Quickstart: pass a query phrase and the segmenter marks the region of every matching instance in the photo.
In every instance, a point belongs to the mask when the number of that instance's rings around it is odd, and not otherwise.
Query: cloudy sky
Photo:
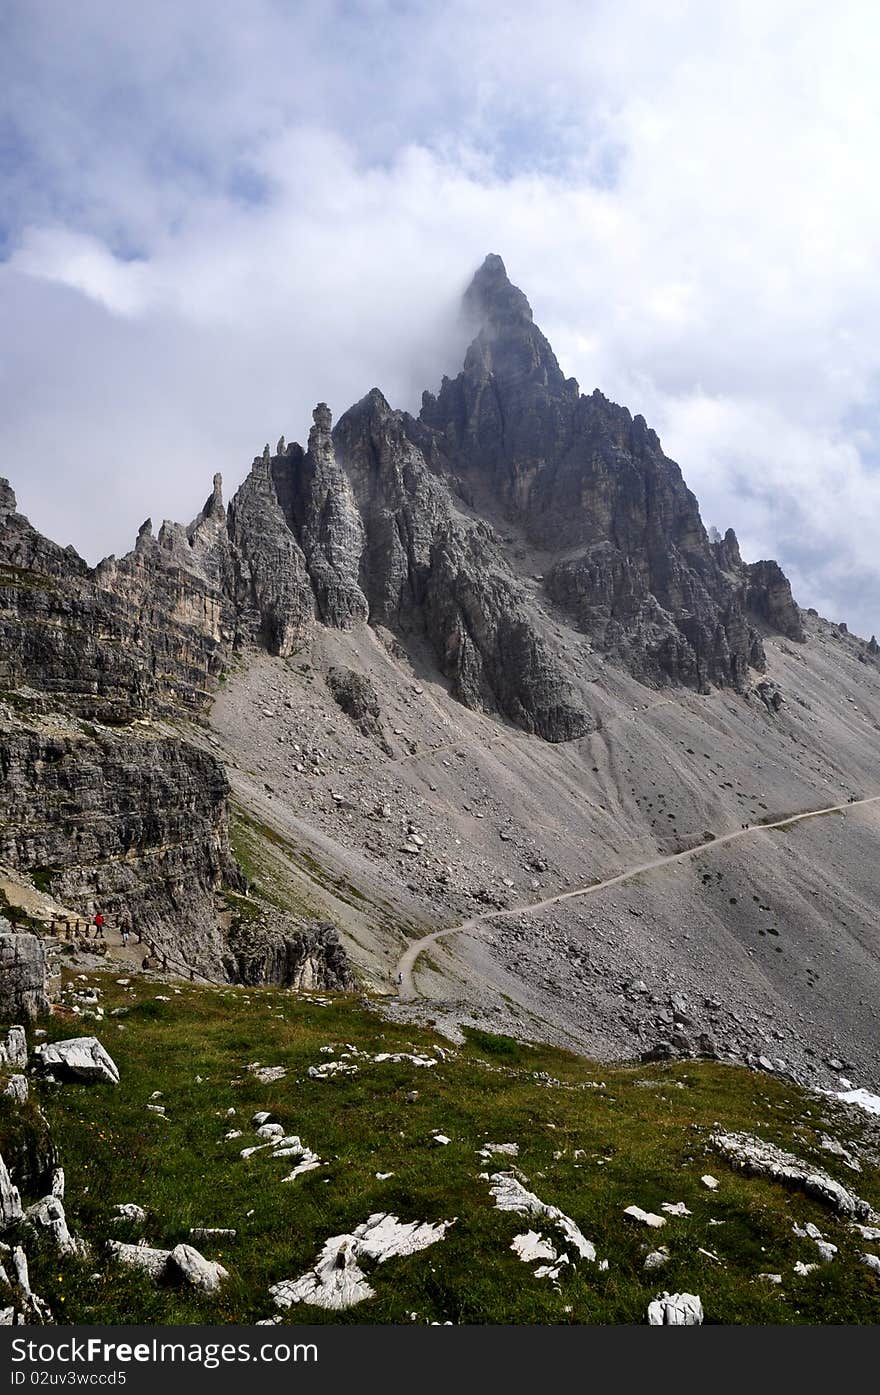
[[[501,253],[567,372],[645,415],[699,497],[705,522],[737,529],[745,557],[778,556],[802,601],[866,634],[880,630],[880,186],[875,167],[880,141],[880,9],[866,0],[553,0],[543,5],[465,0],[154,0],[140,6],[104,0],[4,0],[0,28],[0,465],[35,524],[90,558],[127,550],[143,517],[192,517],[219,468],[231,491],[267,440],[305,438],[314,402],[326,399],[337,415],[375,384],[397,405],[417,409],[421,389],[459,368],[458,295],[487,251]]]

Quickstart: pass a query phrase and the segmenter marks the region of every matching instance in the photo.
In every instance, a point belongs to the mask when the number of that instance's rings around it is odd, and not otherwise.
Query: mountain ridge
[[[445,378],[437,396],[425,392],[419,418],[393,410],[375,387],[333,424],[326,403],[317,405],[306,449],[280,440],[274,454],[266,447],[224,512],[219,475],[203,510],[186,526],[165,522],[154,540],[148,519],[131,554],[103,559],[92,572],[66,552],[79,581],[91,576],[100,592],[136,599],[157,591],[168,615],[209,640],[198,660],[210,681],[223,658],[250,640],[284,656],[314,621],[344,628],[365,620],[422,636],[464,705],[490,710],[549,740],[571,739],[591,729],[588,696],[530,617],[527,596],[498,533],[512,521],[521,526],[527,545],[542,552],[541,590],[598,649],[648,684],[746,688],[750,670],[763,671],[762,628],[769,627],[800,643],[804,631],[786,578],[775,562],[744,563],[731,529],[721,544],[709,542],[695,498],[642,418],[565,378],[521,291],[510,283],[500,256],[489,254],[464,296],[465,311],[479,326],[457,379]],[[39,568],[40,547],[32,530],[30,557]],[[6,518],[14,514],[14,494],[6,484]]]

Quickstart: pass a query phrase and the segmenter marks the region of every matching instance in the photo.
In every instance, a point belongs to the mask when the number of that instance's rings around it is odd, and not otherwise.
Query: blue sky
[[[95,0],[5,0],[0,28],[0,464],[37,526],[89,557],[127,550],[144,516],[190,518],[220,469],[231,491],[267,440],[304,438],[317,399],[339,413],[375,384],[397,405],[416,408],[422,388],[457,370],[463,347],[454,317],[458,295],[487,250],[501,253],[568,372],[647,416],[698,495],[706,523],[737,528],[746,557],[778,556],[801,600],[867,634],[880,629],[878,402],[880,398],[880,183],[872,176],[880,135],[877,71],[880,14],[870,0],[844,0],[834,8],[804,0],[688,0],[555,3],[283,3],[279,0],[156,0],[142,8]]]

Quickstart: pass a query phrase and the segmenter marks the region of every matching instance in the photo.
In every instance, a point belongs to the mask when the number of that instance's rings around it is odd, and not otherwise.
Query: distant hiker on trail
[[[397,984],[402,986],[403,980],[403,976],[401,972],[397,973]]]
[[[93,922],[95,929],[95,937],[98,938],[104,939],[104,926],[105,922],[104,917],[100,910],[96,914]]]
[[[132,922],[129,910],[124,910],[121,914],[119,922],[119,928],[123,947],[127,946],[129,936],[132,930]]]

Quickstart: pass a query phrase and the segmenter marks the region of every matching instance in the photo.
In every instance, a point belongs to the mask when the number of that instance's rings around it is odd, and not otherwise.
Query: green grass
[[[32,1282],[57,1314],[70,1322],[247,1323],[273,1313],[268,1285],[310,1269],[326,1237],[349,1231],[375,1211],[391,1211],[403,1221],[458,1219],[439,1245],[370,1270],[376,1297],[341,1314],[303,1306],[289,1310],[289,1322],[397,1322],[514,1323],[642,1323],[648,1303],[662,1289],[698,1292],[710,1323],[876,1323],[880,1283],[856,1258],[864,1243],[821,1205],[779,1186],[733,1173],[708,1145],[714,1125],[753,1131],[809,1158],[878,1205],[880,1172],[867,1164],[858,1177],[818,1147],[818,1132],[827,1127],[849,1145],[861,1129],[837,1108],[771,1077],[704,1061],[606,1069],[562,1051],[477,1031],[432,1069],[358,1059],[358,1074],[319,1082],[306,1075],[325,1044],[350,1042],[370,1052],[450,1047],[430,1031],[386,1020],[349,997],[318,1000],[273,989],[166,987],[135,978],[127,989],[106,972],[87,979],[103,988],[105,1008],[125,1007],[97,1028],[120,1068],[120,1086],[34,1085],[67,1174],[67,1212],[72,1231],[92,1240],[96,1254],[83,1262],[32,1249]],[[510,1251],[512,1236],[542,1223],[496,1210],[481,1171],[504,1170],[510,1160],[481,1161],[476,1150],[486,1141],[519,1143],[518,1163],[536,1194],[571,1215],[609,1264],[608,1272],[582,1261],[553,1289]],[[105,1260],[101,1244],[109,1235],[168,1247],[187,1237],[190,1226],[236,1227],[235,1241],[199,1247],[229,1268],[231,1278],[216,1297],[165,1288]],[[326,1166],[286,1185],[290,1161],[258,1154],[243,1162],[238,1152],[255,1141],[250,1116],[264,1108],[320,1155]],[[836,1262],[801,1280],[793,1274],[794,1262],[815,1260],[815,1246],[791,1233],[795,1221],[813,1220],[841,1250]],[[633,1202],[651,1210],[683,1199],[694,1215],[670,1221],[660,1234],[634,1225],[622,1213]],[[151,1213],[142,1227],[112,1224],[112,1206],[135,1201]],[[48,1026],[51,1038],[80,1034],[96,1026],[59,1013]],[[643,1255],[659,1242],[670,1246],[672,1262],[660,1273],[644,1274]],[[265,1086],[245,1069],[251,1061],[288,1067],[286,1079]],[[0,1114],[0,1149],[18,1117],[8,1106]],[[166,1120],[144,1108],[155,1090],[162,1091]],[[782,1290],[756,1280],[769,1269],[784,1275]],[[722,1181],[714,1195],[699,1183],[707,1170]],[[435,1128],[452,1138],[448,1148],[431,1145]],[[229,1127],[241,1128],[242,1139],[223,1141]],[[698,1252],[700,1246],[717,1254],[720,1265]]]

